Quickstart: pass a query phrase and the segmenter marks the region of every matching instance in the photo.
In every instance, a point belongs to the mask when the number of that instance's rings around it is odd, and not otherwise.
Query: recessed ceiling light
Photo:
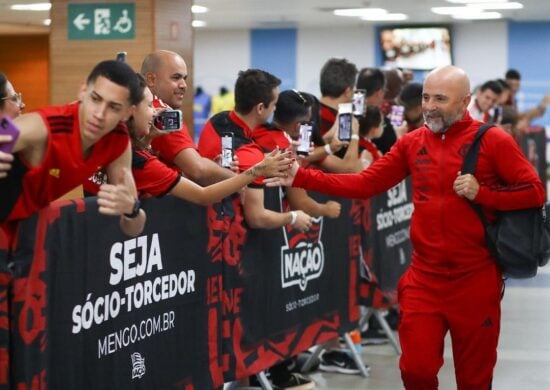
[[[11,11],[12,10],[23,11],[49,11],[51,8],[51,3],[33,3],[29,4],[14,4],[10,6]]]
[[[452,3],[465,4],[484,3],[502,3],[507,1],[505,0],[445,0],[448,2]]]
[[[371,16],[387,14],[387,10],[379,8],[357,8],[355,9],[336,9],[333,11],[334,15],[340,16],[359,17],[369,17]]]
[[[208,12],[208,8],[203,6],[197,5],[192,5],[191,9],[192,13],[204,13]]]
[[[477,13],[481,12],[481,9],[477,8],[473,8],[465,6],[456,6],[454,7],[433,7],[431,8],[431,12],[441,15],[447,15],[466,14]]]
[[[497,12],[482,12],[478,13],[474,13],[469,15],[465,14],[461,14],[453,15],[451,16],[455,19],[466,20],[479,20],[498,19],[503,18],[501,14]]]
[[[206,22],[201,20],[193,20],[192,23],[192,27],[199,28],[204,27],[206,26]]]
[[[50,26],[51,24],[51,19],[45,19],[44,21],[43,19],[43,24],[47,26]]]
[[[361,19],[367,21],[400,21],[408,19],[408,15],[401,13],[386,13],[388,14],[384,14],[375,16],[362,16]]]
[[[486,10],[501,10],[522,9],[524,5],[518,2],[501,2],[489,3],[485,2],[483,3],[476,3],[468,4],[468,7],[476,8],[480,8]]]

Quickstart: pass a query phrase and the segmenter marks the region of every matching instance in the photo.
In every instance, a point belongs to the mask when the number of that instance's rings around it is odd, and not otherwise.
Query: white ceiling
[[[195,19],[207,21],[207,29],[239,29],[281,27],[323,27],[358,26],[370,23],[354,18],[335,16],[329,11],[336,8],[351,8],[372,7],[383,8],[392,13],[404,13],[408,15],[409,19],[399,24],[424,23],[459,23],[450,17],[433,14],[430,7],[459,5],[440,0],[283,0],[195,0],[195,4],[202,5],[209,8],[209,12],[205,14],[196,14]],[[49,12],[45,11],[36,12],[10,11],[9,5],[17,3],[31,3],[45,0],[0,0],[0,34],[13,32],[47,32],[47,28],[42,25],[43,20],[49,18]],[[518,10],[500,11],[506,19],[516,21],[539,21],[550,20],[550,0],[513,0],[523,3],[524,9]],[[129,0],[115,0],[119,2],[126,2]],[[398,22],[387,22],[393,24]]]

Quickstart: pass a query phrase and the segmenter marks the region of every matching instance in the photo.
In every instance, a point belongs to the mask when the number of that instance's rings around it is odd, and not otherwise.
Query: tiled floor
[[[543,390],[550,389],[550,266],[546,266],[535,279],[508,282],[502,307],[503,311],[502,316],[501,333],[498,352],[499,356],[494,376],[493,390]],[[395,390],[402,388],[398,365],[398,359],[390,345],[363,348],[363,357],[371,367],[370,377],[365,379],[358,376],[318,373],[311,375],[317,384],[316,389],[346,390],[354,389]],[[445,364],[439,374],[440,390],[455,389],[452,355],[449,340],[446,341]]]

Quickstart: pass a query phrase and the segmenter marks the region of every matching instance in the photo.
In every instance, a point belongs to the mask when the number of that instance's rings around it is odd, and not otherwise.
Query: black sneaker
[[[388,310],[388,314],[386,316],[386,320],[392,330],[396,330],[398,329],[399,319],[399,313],[397,309],[392,307]]]
[[[360,371],[357,365],[351,356],[347,352],[343,351],[335,350],[326,351],[322,354],[321,358],[321,362],[319,366],[319,370],[326,372],[336,372],[346,374],[359,374]],[[368,373],[369,370],[368,365],[365,365]]]
[[[379,345],[388,344],[389,340],[386,334],[380,329],[375,329],[370,327],[367,330],[361,333],[361,343],[363,346],[370,345]]]
[[[302,373],[302,368],[312,355],[312,352],[311,352],[307,350],[306,351],[300,352],[293,360],[295,364],[293,367],[289,367],[290,372],[295,372]],[[318,368],[320,363],[320,359],[317,357],[313,362],[310,369],[306,372],[312,372],[317,371]]]
[[[278,381],[272,380],[273,388],[285,389],[294,390],[309,390],[314,389],[315,385],[314,381],[307,378],[298,373],[292,373],[283,381]]]

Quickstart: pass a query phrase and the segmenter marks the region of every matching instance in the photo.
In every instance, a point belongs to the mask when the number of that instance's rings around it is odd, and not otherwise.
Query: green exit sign
[[[104,40],[127,39],[134,39],[135,35],[135,3],[95,3],[91,4],[68,4],[68,40]]]

